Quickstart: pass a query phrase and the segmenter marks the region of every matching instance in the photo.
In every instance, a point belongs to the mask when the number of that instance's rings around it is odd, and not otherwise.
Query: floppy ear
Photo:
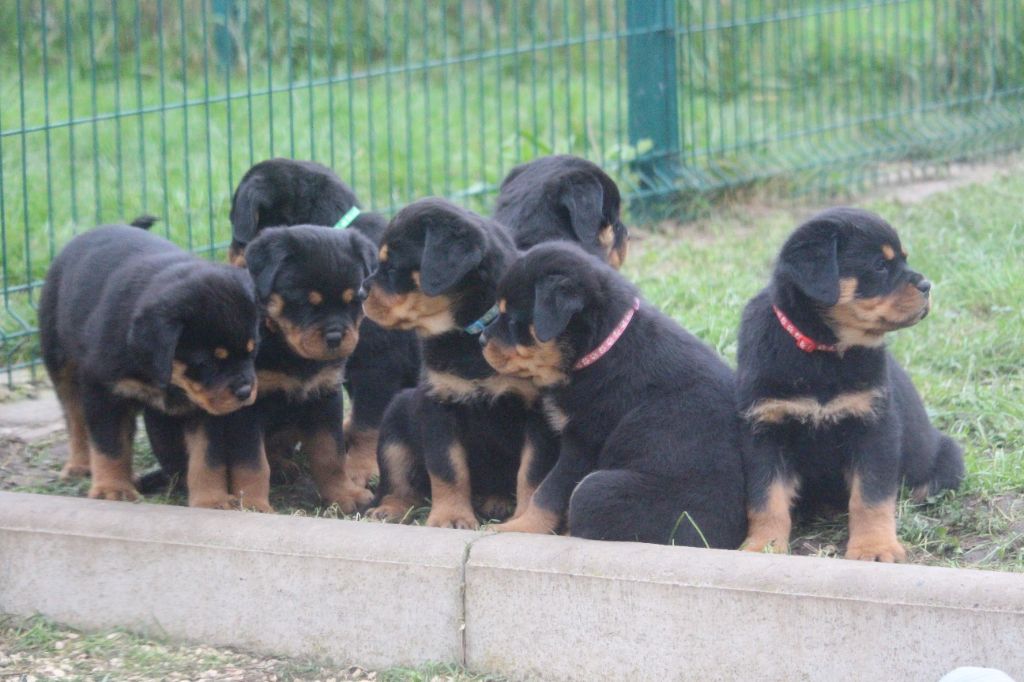
[[[436,296],[451,288],[482,262],[484,254],[484,239],[480,229],[460,217],[445,215],[442,219],[431,223],[427,229],[420,270],[421,274],[420,286],[423,292],[429,296]]]
[[[128,333],[127,342],[128,350],[141,367],[160,388],[164,388],[170,383],[174,354],[182,328],[181,322],[175,319],[165,301],[160,303],[145,306],[133,316]]]
[[[570,179],[565,185],[560,201],[561,205],[566,209],[573,231],[582,244],[591,246],[597,243],[600,230],[604,227],[603,212],[604,191],[600,182],[591,175],[577,175]]]
[[[265,302],[273,291],[274,280],[284,261],[287,256],[287,250],[278,238],[270,238],[264,236],[255,240],[247,247],[245,252],[246,266],[253,278],[258,298]]]
[[[370,240],[359,233],[352,232],[351,235],[353,250],[363,267],[363,278],[366,278],[377,267],[377,258],[376,247]]]
[[[582,310],[584,301],[580,291],[564,276],[549,276],[539,281],[535,286],[535,298],[533,314],[533,322],[536,336],[539,341],[544,342],[551,340],[563,332],[574,314]]]
[[[832,306],[838,302],[839,294],[839,281],[837,247],[837,236],[834,230],[803,238],[791,239],[783,249],[779,259],[778,270],[779,274],[788,279],[809,297],[821,305]]]
[[[262,182],[250,179],[239,186],[233,198],[230,214],[230,219],[232,226],[232,236],[234,240],[243,244],[247,244],[257,236],[260,204],[262,196]]]

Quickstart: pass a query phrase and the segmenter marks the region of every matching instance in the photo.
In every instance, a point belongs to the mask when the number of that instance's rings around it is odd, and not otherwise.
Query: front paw
[[[374,520],[382,521],[392,523],[401,523],[406,521],[411,516],[413,511],[417,505],[413,503],[399,499],[390,495],[386,495],[378,506],[370,508],[366,512],[366,516]]]
[[[541,534],[552,534],[556,532],[560,520],[558,515],[531,505],[524,513],[517,517],[504,523],[492,525],[488,528],[497,532],[515,532]]]
[[[208,494],[189,496],[189,506],[199,508],[226,510],[239,509],[239,499],[236,497],[225,492],[220,494]]]
[[[906,561],[906,550],[894,536],[893,538],[878,538],[850,539],[845,558],[854,560],[867,561],[875,561],[887,563],[902,562]]]
[[[479,506],[481,515],[486,519],[506,519],[513,515],[516,508],[516,502],[510,496],[493,495],[485,498]]]
[[[139,498],[139,494],[131,481],[107,481],[102,483],[93,483],[88,493],[88,498],[116,501],[134,501]]]
[[[63,467],[59,475],[60,481],[65,481],[83,478],[91,475],[91,469],[89,465],[73,464],[68,461]]]
[[[347,479],[343,482],[337,482],[321,492],[321,496],[329,504],[336,504],[343,514],[352,514],[368,506],[373,500],[373,493],[365,488],[357,486]]]
[[[431,510],[426,522],[427,526],[443,528],[450,528],[468,530],[476,530],[479,526],[478,520],[471,509],[441,509],[435,508]]]
[[[267,498],[254,498],[242,496],[238,501],[238,507],[243,510],[264,513],[272,513],[275,511]]]
[[[744,551],[762,553],[789,553],[789,547],[788,536],[774,535],[750,535],[739,548]]]

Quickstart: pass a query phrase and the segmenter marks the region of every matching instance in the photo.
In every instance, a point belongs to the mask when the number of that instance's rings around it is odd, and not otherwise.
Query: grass
[[[40,617],[24,620],[0,616],[0,678],[20,680],[37,679],[94,680],[108,679],[127,680],[179,680],[204,679],[257,681],[326,680],[376,680],[380,682],[499,682],[502,678],[470,672],[451,664],[431,664],[415,667],[368,671],[356,666],[339,666],[330,662],[259,656],[224,648],[182,645],[157,638],[147,638],[119,630],[95,632],[83,632],[57,625]]]

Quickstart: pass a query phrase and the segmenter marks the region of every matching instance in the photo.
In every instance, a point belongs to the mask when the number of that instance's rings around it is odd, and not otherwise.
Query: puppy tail
[[[947,435],[941,435],[939,446],[931,483],[932,492],[938,492],[942,490],[956,490],[960,485],[964,477],[965,471],[962,447]]]
[[[129,225],[146,230],[148,230],[160,219],[154,216],[146,214],[138,217],[131,221]]]

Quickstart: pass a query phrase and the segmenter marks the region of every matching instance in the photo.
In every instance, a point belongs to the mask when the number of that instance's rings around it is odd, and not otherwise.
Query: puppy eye
[[[881,258],[878,258],[875,263],[875,270],[878,272],[887,272],[888,268],[888,262]]]

